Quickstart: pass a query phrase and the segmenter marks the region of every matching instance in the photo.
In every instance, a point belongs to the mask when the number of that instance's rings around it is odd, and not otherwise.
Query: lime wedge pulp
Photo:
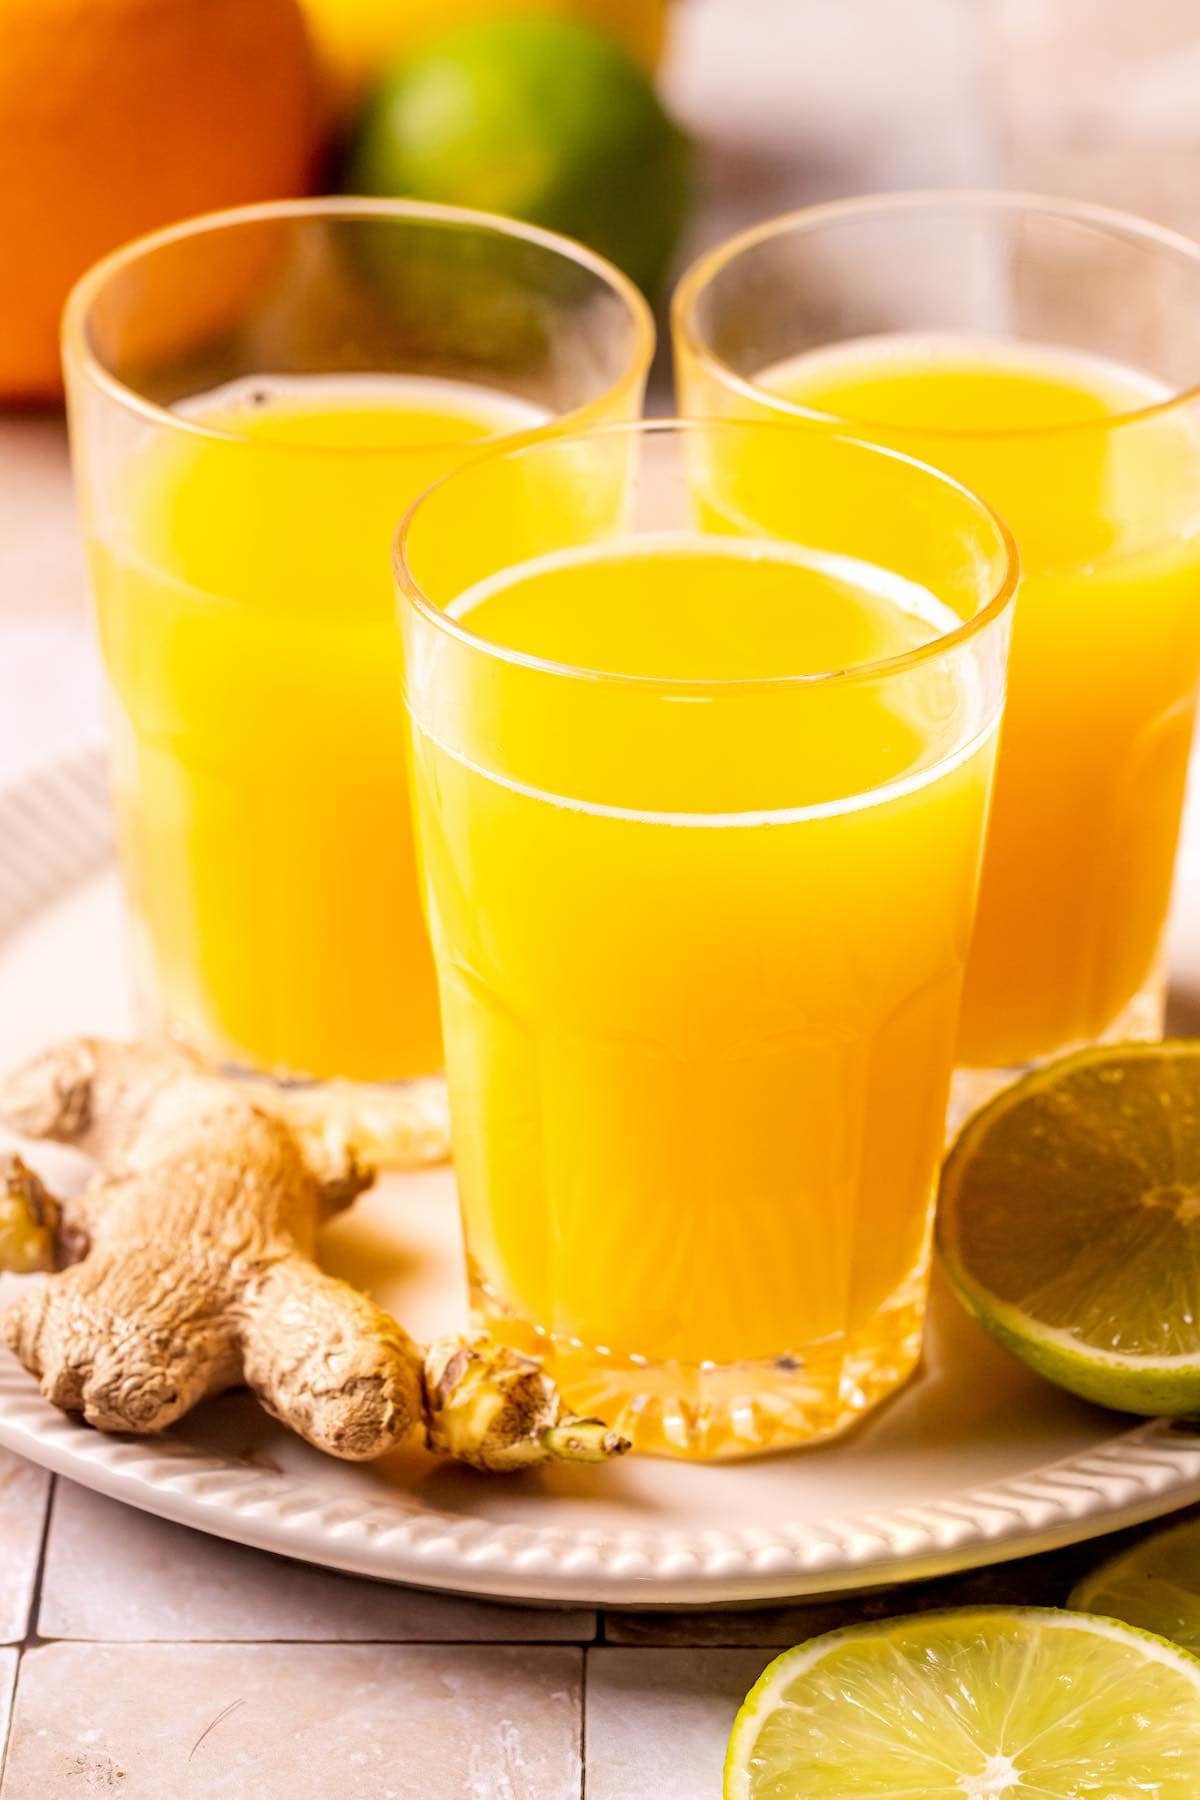
[[[1089,1049],[1036,1071],[1005,1091],[966,1124],[946,1162],[941,1187],[937,1241],[948,1276],[960,1297],[991,1334],[1051,1380],[1098,1404],[1145,1415],[1178,1415],[1200,1409],[1200,1044],[1200,1040]]]
[[[725,1767],[724,1800],[1122,1800],[1195,1800],[1200,1791],[1200,1661],[1164,1640],[1107,1620],[1051,1609],[996,1609],[927,1614],[837,1631],[787,1652],[768,1667],[736,1717]]]

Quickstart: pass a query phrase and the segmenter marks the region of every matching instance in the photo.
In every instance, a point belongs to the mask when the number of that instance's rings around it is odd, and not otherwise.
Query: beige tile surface
[[[104,1646],[59,1644],[28,1651],[21,1666],[1,1800],[70,1800],[70,1796],[117,1795],[127,1800],[580,1800],[580,1652],[565,1649],[402,1646]]]
[[[588,1642],[596,1635],[595,1613],[522,1609],[448,1597],[337,1575],[228,1543],[155,1518],[63,1481],[58,1484],[50,1526],[38,1621],[39,1634],[47,1638],[158,1641],[247,1640],[513,1642]]]
[[[588,1652],[585,1712],[587,1755],[587,1800],[719,1800],[725,1747],[736,1708],[774,1653],[770,1650],[734,1649],[684,1650],[612,1649]]]
[[[5,1451],[0,1451],[0,1643],[20,1642],[28,1631],[30,1607],[41,1549],[50,1484],[49,1475]]]

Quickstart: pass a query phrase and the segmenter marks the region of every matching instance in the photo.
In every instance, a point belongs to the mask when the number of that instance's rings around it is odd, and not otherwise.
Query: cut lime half
[[[1193,1652],[1200,1652],[1200,1518],[1193,1518],[1148,1536],[1100,1565],[1077,1584],[1068,1604],[1091,1613],[1101,1613],[1168,1638]]]
[[[959,1296],[992,1335],[1049,1379],[1085,1398],[1116,1409],[1146,1415],[1177,1415],[1200,1410],[1200,1044],[1198,1040],[1089,1049],[1036,1071],[1005,1091],[966,1124],[947,1160],[941,1186],[937,1241],[947,1273]]]
[[[1053,1610],[992,1609],[927,1614],[834,1632],[787,1652],[770,1665],[745,1702],[734,1725],[725,1768],[724,1800],[1195,1800],[1200,1793],[1200,1661],[1171,1643],[1108,1620]]]

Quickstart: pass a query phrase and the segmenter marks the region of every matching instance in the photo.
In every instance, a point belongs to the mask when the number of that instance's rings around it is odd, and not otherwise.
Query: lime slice
[[[1098,1613],[1162,1635],[1191,1650],[1200,1652],[1200,1519],[1190,1519],[1144,1539],[1100,1565],[1076,1586],[1068,1604],[1090,1613]]]
[[[946,1271],[959,1296],[992,1335],[1049,1379],[1098,1404],[1143,1415],[1174,1415],[1200,1410],[1200,1040],[1090,1049],[1040,1069],[1004,1092],[967,1124],[948,1158],[942,1176],[938,1239]]]
[[[1200,1661],[1168,1642],[1111,1621],[1053,1610],[994,1609],[928,1614],[834,1632],[789,1651],[771,1664],[744,1703],[733,1728],[725,1767],[724,1800],[1084,1800],[1193,1800],[1200,1791]]]

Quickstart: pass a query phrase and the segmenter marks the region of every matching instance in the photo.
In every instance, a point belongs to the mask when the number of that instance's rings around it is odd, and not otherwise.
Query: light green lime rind
[[[517,5],[513,17],[467,22],[403,57],[370,98],[348,150],[343,182],[346,191],[447,202],[509,215],[574,237],[606,256],[649,293],[659,290],[686,214],[690,187],[691,144],[668,116],[645,72],[611,35],[580,19],[520,15]]]
[[[990,1334],[1047,1379],[1091,1402],[1142,1416],[1178,1416],[1200,1411],[1200,1041],[1086,1050],[1037,1071],[1003,1092],[966,1125],[943,1168],[937,1235],[942,1260],[954,1291]]]
[[[1200,1411],[1200,1347],[1196,1359],[1162,1360],[1114,1356],[1092,1350],[1067,1333],[1048,1330],[1018,1308],[1003,1303],[949,1262],[943,1251],[943,1263],[953,1291],[986,1331],[1001,1345],[1050,1382],[1098,1406],[1143,1417],[1185,1417]]]
[[[1200,1660],[1166,1639],[1112,1620],[1055,1610],[994,1608],[918,1615],[834,1632],[785,1653],[768,1667],[739,1711],[729,1743],[723,1786],[724,1800],[979,1800],[1077,1800],[1078,1796],[1153,1794],[1156,1800],[1193,1800],[1200,1791]]]
[[[1194,1652],[1200,1649],[1200,1519],[1190,1519],[1148,1536],[1099,1565],[1078,1583],[1067,1602],[1073,1608],[1110,1617],[1163,1636]]]

